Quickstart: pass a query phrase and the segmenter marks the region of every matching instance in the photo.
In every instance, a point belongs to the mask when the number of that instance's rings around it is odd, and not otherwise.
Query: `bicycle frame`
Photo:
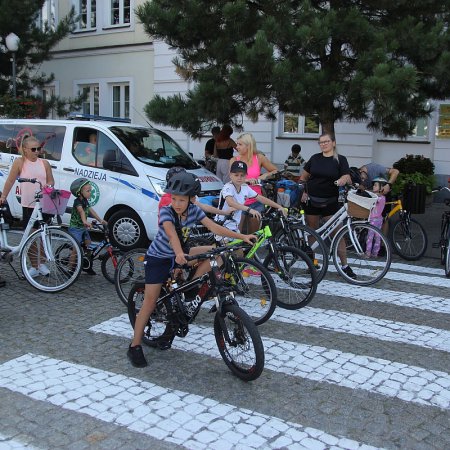
[[[54,260],[53,256],[49,250],[49,244],[46,239],[47,235],[45,232],[48,226],[43,219],[39,198],[37,198],[35,204],[34,209],[23,235],[18,245],[14,246],[9,245],[6,232],[9,227],[5,222],[3,215],[0,219],[0,247],[3,252],[7,252],[11,255],[19,254],[25,242],[28,238],[31,230],[35,221],[38,221],[40,225],[40,229],[36,230],[35,233],[44,233],[45,238],[42,239],[44,251],[47,259],[50,261]]]
[[[386,202],[386,205],[395,205],[387,215],[385,219],[386,220],[390,219],[393,216],[398,212],[400,211],[404,211],[403,208],[401,199],[397,199],[399,200],[388,202]]]

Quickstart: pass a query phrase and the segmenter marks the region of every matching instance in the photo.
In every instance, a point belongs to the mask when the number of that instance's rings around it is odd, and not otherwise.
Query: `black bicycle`
[[[440,260],[444,267],[446,277],[450,279],[450,211],[447,210],[442,213],[441,220],[441,226],[440,239],[438,243],[434,243],[433,246],[435,248],[440,248]],[[448,207],[450,206],[450,197],[444,200],[445,205]],[[450,191],[449,187],[444,187],[433,191],[436,192],[442,190]]]
[[[102,240],[97,243],[91,243],[89,247],[86,247],[83,243],[81,246],[83,252],[82,263],[82,270],[88,272],[93,270],[93,264],[94,260],[99,259],[101,262],[101,270],[103,275],[110,283],[114,283],[114,277],[118,262],[122,252],[121,250],[112,246],[109,237],[109,230],[107,225],[98,224],[96,221],[91,221],[92,229],[100,231],[103,235]]]
[[[245,381],[256,380],[261,374],[264,367],[264,349],[257,327],[249,316],[239,307],[234,294],[233,285],[227,281],[225,268],[217,263],[216,258],[220,257],[224,261],[231,255],[230,247],[219,247],[198,255],[185,257],[189,260],[209,260],[212,270],[200,277],[194,278],[194,269],[174,269],[168,281],[162,288],[156,307],[147,324],[144,331],[143,342],[152,347],[164,349],[169,348],[175,336],[184,337],[187,333],[189,324],[194,321],[200,310],[202,303],[207,300],[214,300],[215,304],[209,311],[215,313],[214,322],[214,333],[217,346],[223,359],[234,375]],[[131,289],[128,298],[128,314],[131,324],[134,328],[136,317],[144,300],[144,283],[135,283]],[[200,286],[199,295],[193,300],[186,299],[184,293],[196,286]]]

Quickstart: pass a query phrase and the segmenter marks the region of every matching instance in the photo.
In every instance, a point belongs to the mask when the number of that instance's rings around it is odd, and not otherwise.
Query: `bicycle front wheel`
[[[318,284],[323,279],[327,272],[329,263],[329,253],[326,245],[320,235],[313,229],[300,223],[290,224],[290,235],[287,235],[285,231],[281,228],[275,235],[274,240],[281,245],[294,247],[301,250],[307,254],[312,261],[315,268],[317,276],[316,278]]]
[[[427,249],[428,239],[425,230],[418,221],[404,214],[403,216],[390,227],[389,232],[390,241],[395,252],[405,260],[417,260],[423,256]]]
[[[82,257],[81,250],[75,239],[67,232],[57,227],[47,227],[31,234],[24,243],[20,256],[21,269],[26,279],[32,286],[41,291],[46,292],[60,292],[72,285],[78,277],[81,271]]]
[[[392,257],[391,248],[387,239],[379,229],[365,222],[355,222],[350,225],[350,233],[347,226],[344,226],[337,234],[334,240],[332,252],[333,261],[339,274],[348,282],[352,284],[368,286],[375,283],[382,279],[388,271],[390,266]],[[346,257],[349,267],[353,270],[350,273],[342,268],[341,261],[342,257]]]
[[[114,284],[114,279],[116,268],[117,268],[121,252],[117,249],[112,249],[112,253],[106,252],[101,256],[101,269],[102,273],[106,280],[113,284]]]
[[[307,254],[296,248],[287,246],[281,246],[275,245],[266,258],[263,265],[268,268],[270,272],[276,275],[274,279],[278,290],[278,304],[281,308],[293,310],[301,308],[310,303],[316,293],[317,285],[316,272],[312,260]]]
[[[447,239],[446,245],[445,262],[445,274],[447,278],[450,278],[450,239]]]
[[[139,248],[141,249],[133,249],[124,254],[119,260],[114,276],[114,280],[115,288],[120,300],[124,305],[128,305],[128,296],[134,284],[141,282],[141,283],[145,282],[145,272],[143,263],[147,249]]]
[[[235,294],[235,297],[239,305],[250,317],[257,326],[267,321],[272,315],[277,303],[277,291],[273,280],[268,270],[260,263],[254,260],[243,258],[230,258],[227,264],[227,272],[225,275],[225,281],[230,284]]]
[[[217,345],[220,353],[225,363],[235,376],[245,381],[251,381],[257,379],[262,373],[264,366],[264,348],[260,335],[256,326],[251,319],[238,305],[222,305],[222,312],[217,312],[215,316],[214,325],[214,332]]]

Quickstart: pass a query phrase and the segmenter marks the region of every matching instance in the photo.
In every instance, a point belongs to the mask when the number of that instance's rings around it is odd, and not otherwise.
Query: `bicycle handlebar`
[[[20,183],[29,182],[35,184],[33,183],[37,183],[39,184],[41,189],[42,189],[42,183],[38,180],[35,178],[24,178],[20,177],[16,180]]]

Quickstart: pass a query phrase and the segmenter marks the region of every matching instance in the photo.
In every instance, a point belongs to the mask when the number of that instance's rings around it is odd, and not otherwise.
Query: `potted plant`
[[[430,159],[421,155],[407,155],[393,164],[394,168],[399,170],[400,173],[392,189],[393,195],[405,194],[407,188],[417,190],[411,194],[413,198],[420,196],[421,191],[422,192],[426,193],[430,199],[432,191],[436,184],[434,173],[434,164]]]

